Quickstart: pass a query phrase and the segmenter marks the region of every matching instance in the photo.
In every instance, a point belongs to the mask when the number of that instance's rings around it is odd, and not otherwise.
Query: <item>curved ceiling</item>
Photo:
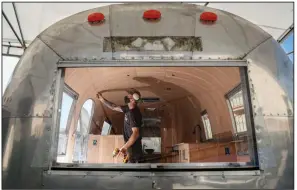
[[[21,3],[3,3],[3,8],[2,10],[16,32],[20,40],[25,41],[27,45],[40,33],[51,25],[62,19],[77,13],[90,9],[117,3]],[[274,37],[274,39],[278,39],[293,23],[293,3],[214,3],[211,2],[207,3],[190,3],[222,10],[232,13],[248,20],[257,25]],[[3,42],[14,42],[18,43],[18,40],[5,18],[2,15],[3,23],[3,29],[2,38]],[[21,27],[22,35],[19,29]]]
[[[116,68],[112,67],[98,68],[67,68],[65,74],[65,83],[71,87],[75,91],[79,94],[79,102],[83,103],[85,101],[90,98],[96,99],[97,92],[102,92],[103,96],[110,101],[119,105],[123,105],[124,101],[123,97],[126,95],[125,89],[131,88],[135,88],[139,90],[143,97],[156,97],[160,98],[161,102],[168,102],[184,98],[194,97],[196,106],[216,110],[220,107],[225,108],[225,94],[227,93],[240,83],[240,78],[239,69],[235,67],[134,67],[120,67]]]
[[[163,110],[164,105],[168,113],[180,113],[178,117],[184,117],[192,121],[197,120],[203,110],[207,110],[215,133],[226,131],[230,131],[232,126],[228,107],[225,95],[240,84],[240,75],[239,68],[233,67],[103,67],[94,67],[90,68],[66,68],[64,82],[79,94],[77,104],[75,111],[76,114],[75,123],[81,108],[85,101],[91,98],[95,101],[96,106],[94,114],[97,119],[102,116],[107,116],[111,118],[119,113],[104,108],[96,97],[97,92],[102,92],[104,98],[118,105],[124,105],[124,98],[127,94],[125,90],[129,88],[135,88],[140,91],[142,97],[158,97],[162,101],[151,103],[141,103],[139,106],[144,114],[144,108],[155,108]]]

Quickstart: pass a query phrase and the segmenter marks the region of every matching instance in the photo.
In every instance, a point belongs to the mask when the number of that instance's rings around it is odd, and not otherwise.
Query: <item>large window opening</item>
[[[103,67],[81,68],[63,68],[65,74],[61,77],[65,83],[80,95],[77,101],[83,104],[80,109],[74,109],[69,116],[73,121],[69,128],[72,138],[68,138],[68,143],[66,147],[61,146],[58,153],[65,154],[62,150],[66,150],[67,159],[65,165],[61,162],[57,167],[66,167],[70,163],[76,163],[75,167],[125,167],[142,168],[151,167],[151,163],[165,164],[167,168],[200,168],[209,167],[213,168],[244,167],[257,167],[255,159],[255,146],[251,119],[248,115],[250,102],[244,93],[248,91],[245,79],[247,74],[245,67],[232,67]],[[139,163],[125,165],[123,157],[114,157],[113,153],[116,148],[120,148],[125,144],[124,135],[124,129],[125,113],[110,109],[100,102],[96,95],[99,91],[105,99],[114,104],[120,106],[126,105],[125,97],[129,88],[134,88],[140,91],[142,100],[137,105],[142,115],[142,123],[140,130],[142,155]],[[65,133],[65,127],[61,127],[61,135]],[[70,107],[62,106],[62,110]],[[63,96],[62,102],[67,100]]]

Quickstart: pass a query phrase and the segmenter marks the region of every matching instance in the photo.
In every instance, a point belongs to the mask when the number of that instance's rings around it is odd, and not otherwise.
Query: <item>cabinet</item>
[[[87,159],[88,163],[122,163],[122,157],[117,158],[113,158],[112,154],[114,149],[117,148],[121,148],[124,144],[124,142],[123,135],[110,135],[106,136],[96,135],[89,135],[88,146],[88,150]]]
[[[182,143],[174,145],[173,150],[178,153],[174,158],[173,162],[178,163],[183,163],[204,162],[235,162],[245,160],[245,161],[249,161],[249,156],[245,156],[245,159],[241,156],[237,156],[237,142],[235,141],[231,141],[233,142],[223,143],[209,142],[205,143],[195,144]]]

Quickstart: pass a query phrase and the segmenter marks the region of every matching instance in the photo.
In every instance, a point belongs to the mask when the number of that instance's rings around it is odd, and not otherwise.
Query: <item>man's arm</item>
[[[135,142],[138,138],[139,136],[139,128],[135,127],[133,127],[132,130],[133,133],[132,134],[127,142],[123,147],[125,149],[127,149],[131,147]]]
[[[129,139],[123,147],[125,149],[127,149],[131,147],[135,142],[138,139],[139,135],[139,128],[137,126],[135,118],[133,114],[131,114],[130,117],[131,117],[130,119],[130,123],[132,131],[132,134]]]
[[[123,112],[120,106],[115,105],[114,103],[110,102],[103,98],[101,94],[99,93],[98,92],[97,96],[100,101],[107,107],[115,111],[122,112]]]

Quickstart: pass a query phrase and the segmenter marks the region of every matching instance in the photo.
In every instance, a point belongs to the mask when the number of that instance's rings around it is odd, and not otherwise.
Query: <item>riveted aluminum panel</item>
[[[247,57],[247,59],[250,59],[250,63],[248,67],[249,77],[249,81],[252,95],[257,102],[257,109],[260,109],[264,117],[265,116],[293,116],[293,66],[288,57],[274,39],[271,38],[267,41],[251,52]]]
[[[27,49],[25,54],[23,55],[15,69],[11,81],[6,90],[3,97],[3,107],[9,112],[11,117],[28,117],[32,116],[41,117],[50,117],[52,113],[52,108],[54,96],[55,74],[57,68],[56,64],[60,58],[42,42],[37,38]],[[3,117],[7,117],[5,114]]]
[[[269,172],[275,176],[279,177],[279,183],[287,184],[287,188],[288,187],[293,184],[294,174],[294,139],[292,131],[294,124],[294,117],[275,117],[266,116],[264,119],[268,132],[270,140],[269,146],[271,147],[271,152],[275,160],[276,165],[275,168],[270,167],[264,172]],[[271,158],[268,159],[271,160]]]
[[[194,36],[195,32],[195,22],[196,6],[194,5],[174,3],[141,3],[137,4],[111,5],[111,36]],[[143,12],[151,9],[157,10],[161,12],[161,20],[153,22],[149,22],[143,19]]]
[[[264,98],[258,97],[260,105],[263,109],[263,114],[270,115],[283,115],[288,116],[293,115],[292,100],[293,102],[293,65],[291,61],[282,48],[275,40],[271,38],[251,52],[246,58],[251,60],[250,69],[250,75],[254,88],[257,93],[261,93]],[[273,101],[279,108],[271,107],[272,97],[274,97]],[[271,88],[263,88],[263,85],[269,86]],[[278,97],[271,96],[272,94]]]
[[[93,9],[79,13],[73,16],[67,18],[53,25],[44,31],[39,37],[43,41],[65,60],[99,60],[105,58],[111,58],[111,52],[103,53],[103,39],[110,36],[110,20],[109,13],[110,7],[106,6],[108,7],[104,7]],[[95,12],[100,12],[105,15],[105,19],[104,23],[95,25],[90,25],[87,20],[88,15]]]
[[[47,156],[45,151],[46,147],[44,145],[43,149],[39,148],[38,145],[41,141],[47,141],[43,133],[46,128],[51,122],[51,118],[10,118],[8,125],[4,126],[9,128],[6,144],[5,150],[3,155],[4,161],[4,166],[2,169],[5,177],[3,179],[3,188],[41,188],[41,175],[43,168],[34,166],[33,162],[44,160]],[[34,157],[40,157],[37,159]],[[17,178],[17,182],[15,181]]]
[[[195,59],[202,58],[207,59],[211,58],[212,59],[237,59],[243,56],[258,45],[270,37],[270,35],[248,21],[230,13],[215,9],[206,7],[197,7],[195,35],[197,37],[201,37],[203,46],[203,52],[193,52],[193,58]],[[200,13],[208,11],[217,14],[217,21],[213,23],[208,23],[206,24],[200,21]]]
[[[104,172],[96,172],[70,171],[67,172],[63,171],[51,171],[54,173],[44,173],[43,178],[44,179],[43,183],[45,188],[84,188],[89,189],[89,188],[112,189],[139,189],[140,187],[143,189],[182,189],[221,188],[258,188],[263,187],[262,179],[265,177],[260,174],[253,174],[252,171],[245,173],[241,171],[223,172],[182,172],[110,172],[112,171]]]

